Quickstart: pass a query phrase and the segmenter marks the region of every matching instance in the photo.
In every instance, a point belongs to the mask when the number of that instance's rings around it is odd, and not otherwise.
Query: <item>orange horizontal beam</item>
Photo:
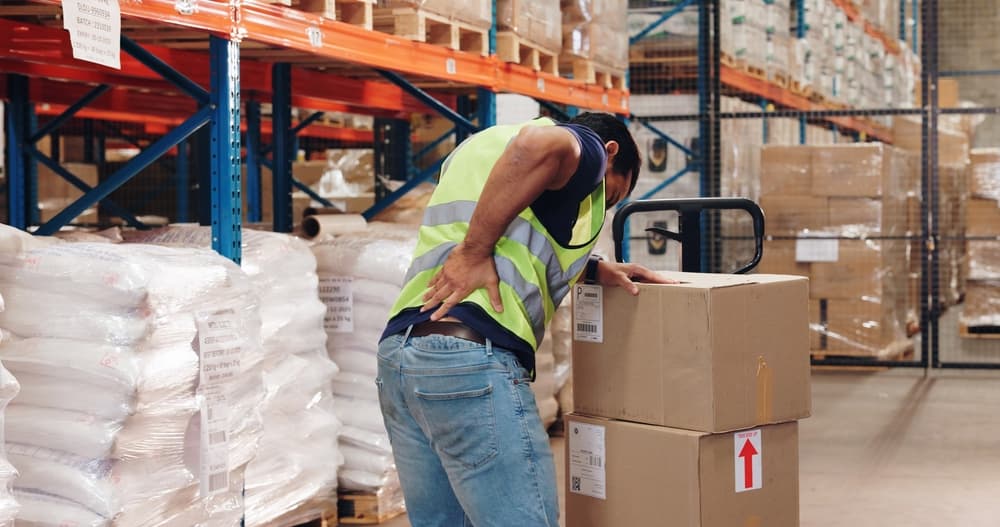
[[[0,18],[0,71],[15,72],[34,77],[52,78],[141,88],[163,93],[180,93],[176,88],[128,54],[122,53],[122,70],[116,70],[74,59],[67,32],[59,29],[21,23]],[[349,78],[313,71],[294,69],[293,74],[293,92],[296,97],[307,97],[311,102],[308,108],[329,111],[352,111],[357,113],[394,115],[401,112],[428,112],[428,108],[396,86],[382,81]],[[209,86],[209,59],[207,54],[146,45],[145,48],[203,87]],[[270,64],[244,60],[241,64],[241,86],[243,91],[269,97],[272,90]],[[454,95],[436,95],[444,103],[454,108],[456,99]]]
[[[740,70],[724,65],[720,65],[720,81],[724,84],[737,90],[756,95],[774,103],[779,106],[802,111],[813,111],[834,110],[834,107],[815,103],[782,87],[775,85],[764,79],[751,76]],[[864,119],[852,117],[827,117],[823,119],[840,127],[864,133],[868,136],[890,144],[893,139],[890,131],[881,126]]]
[[[121,0],[119,3],[122,16],[136,18],[210,32],[225,36],[238,34],[238,27],[235,22],[239,15],[237,3],[226,0],[196,0],[188,2],[173,0]],[[63,0],[33,0],[38,3],[61,5]]]
[[[367,143],[374,143],[374,135],[373,131],[331,126],[317,123],[315,123],[301,130],[298,135],[309,137],[352,142]],[[273,133],[273,123],[268,120],[261,121],[261,134],[266,137],[270,137]],[[247,128],[247,124],[245,120],[241,125],[241,131],[245,132]]]

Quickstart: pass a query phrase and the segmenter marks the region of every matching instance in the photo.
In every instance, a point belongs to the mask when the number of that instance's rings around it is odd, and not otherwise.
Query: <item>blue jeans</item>
[[[408,337],[409,332],[384,339],[379,348],[377,382],[381,407],[391,444],[411,524],[415,527],[490,527],[558,527],[558,500],[552,452],[529,384],[529,375],[510,351],[449,336]]]

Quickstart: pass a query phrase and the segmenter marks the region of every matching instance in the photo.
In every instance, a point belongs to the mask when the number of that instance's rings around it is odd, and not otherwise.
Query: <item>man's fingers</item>
[[[446,316],[450,309],[456,305],[461,299],[458,292],[455,292],[446,299],[430,317],[430,321],[437,321]]]
[[[676,280],[670,279],[643,266],[636,264],[628,271],[633,278],[636,278],[645,283],[668,284],[678,283]]]
[[[425,312],[434,308],[443,302],[447,298],[453,294],[452,288],[447,285],[443,284],[438,287],[433,289],[426,294],[424,298],[424,305],[421,309],[421,312]]]
[[[621,287],[633,295],[638,295],[639,291],[638,287],[630,278],[629,273],[623,272],[618,274],[618,278],[619,286]]]
[[[486,288],[493,308],[496,313],[503,313],[503,306],[498,283],[493,282],[486,285]]]

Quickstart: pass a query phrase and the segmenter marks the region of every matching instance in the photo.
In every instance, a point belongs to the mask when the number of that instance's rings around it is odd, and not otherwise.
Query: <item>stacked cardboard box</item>
[[[577,59],[583,59],[622,72],[628,69],[629,51],[627,24],[628,2],[624,0],[561,0],[562,11],[563,51],[560,62],[572,62]],[[574,68],[566,68],[567,72]]]
[[[668,275],[682,282],[676,285],[643,285],[637,298],[616,287],[578,286],[574,301],[573,383],[575,413],[567,416],[567,527],[662,524],[662,513],[669,510],[670,524],[697,527],[744,525],[799,525],[798,489],[797,420],[809,416],[810,402],[807,319],[807,281],[799,277],[715,275],[677,273]],[[690,307],[678,312],[678,304]]]
[[[559,0],[497,0],[497,31],[511,31],[521,39],[529,43],[542,48],[557,55],[562,45],[562,33],[560,5]]]
[[[811,277],[812,350],[825,354],[885,357],[907,348],[906,330],[909,306],[905,236],[908,232],[906,189],[911,185],[916,164],[911,155],[880,143],[864,144],[820,146],[767,146],[762,149],[761,160],[760,203],[767,217],[767,234],[774,238],[766,242],[759,272],[802,275]]]
[[[387,8],[411,8],[443,16],[482,28],[489,28],[492,23],[492,3],[487,0],[467,0],[463,1],[449,0],[380,0],[377,6]]]
[[[959,322],[967,328],[1000,326],[1000,204],[997,200],[1000,193],[1000,149],[975,149],[971,155],[972,165],[970,187],[971,198],[967,203],[966,213],[967,267],[968,280],[964,308]]]

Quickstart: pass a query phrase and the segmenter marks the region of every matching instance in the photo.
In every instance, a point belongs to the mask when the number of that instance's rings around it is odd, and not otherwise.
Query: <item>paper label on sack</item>
[[[600,499],[606,499],[605,442],[605,427],[601,426],[572,422],[569,430],[570,492],[584,495]]]
[[[244,342],[239,323],[239,316],[235,309],[229,308],[213,311],[205,311],[197,313],[199,356],[199,381],[198,393],[202,400],[200,411],[200,495],[206,496],[228,491],[230,466],[229,461],[229,450],[230,382],[239,376]]]
[[[324,326],[327,332],[338,333],[350,333],[354,331],[353,312],[353,278],[337,276],[320,276],[319,281],[319,296],[322,302],[326,305],[327,309],[324,319]]]
[[[835,239],[816,239],[798,238],[796,241],[796,262],[837,262],[839,258],[839,240]]]
[[[574,309],[574,340],[588,342],[603,343],[603,290],[601,286],[593,285],[579,284],[574,287],[573,305]]]
[[[117,69],[121,69],[120,50],[121,26],[121,16],[118,0],[63,0],[64,28],[69,31],[74,58],[95,63]]]
[[[734,459],[735,489],[737,493],[763,488],[762,465],[762,438],[760,429],[734,433]]]

